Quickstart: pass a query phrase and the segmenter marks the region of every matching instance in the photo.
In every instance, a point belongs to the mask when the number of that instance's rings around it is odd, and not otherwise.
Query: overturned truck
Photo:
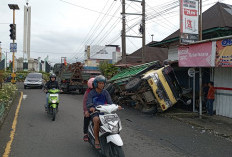
[[[145,113],[156,113],[160,109],[164,111],[171,107],[175,104],[181,99],[182,93],[182,89],[180,86],[173,70],[170,66],[163,66],[157,61],[152,62],[136,66],[133,66],[123,70],[113,77],[111,78],[110,82],[106,87],[113,99],[115,103],[121,104],[134,105],[138,109]]]

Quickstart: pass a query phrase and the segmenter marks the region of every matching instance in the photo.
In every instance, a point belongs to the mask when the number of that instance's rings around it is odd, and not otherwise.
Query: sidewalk
[[[223,137],[231,141],[232,141],[232,118],[229,118],[217,115],[209,116],[204,113],[203,114],[201,118],[199,118],[199,114],[179,109],[173,109],[171,110],[163,113],[163,116],[175,119],[189,124],[195,127],[201,128],[203,132],[206,131],[212,132],[217,136]]]

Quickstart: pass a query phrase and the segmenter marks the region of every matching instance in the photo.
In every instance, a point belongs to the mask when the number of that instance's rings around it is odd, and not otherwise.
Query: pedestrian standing
[[[209,115],[212,116],[213,114],[213,104],[215,97],[215,92],[214,83],[213,82],[209,82],[208,84],[209,88],[207,98],[207,110]]]
[[[204,83],[203,86],[203,107],[206,111],[207,113],[207,99],[209,87],[207,83]]]

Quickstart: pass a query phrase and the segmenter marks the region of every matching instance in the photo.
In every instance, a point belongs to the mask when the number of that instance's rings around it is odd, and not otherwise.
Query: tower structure
[[[30,44],[31,28],[31,7],[27,5],[29,5],[28,0],[26,4],[24,7],[24,34],[23,49],[24,62],[28,62],[28,61],[30,58]]]

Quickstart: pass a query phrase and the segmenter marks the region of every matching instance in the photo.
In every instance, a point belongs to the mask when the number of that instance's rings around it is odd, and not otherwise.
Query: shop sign
[[[218,67],[232,67],[232,39],[223,39],[225,40],[220,40],[216,42],[216,51],[215,66]]]
[[[199,1],[197,0],[180,0],[180,20],[181,18],[180,27],[180,33],[181,43],[185,44],[192,43],[198,40],[199,40],[198,33],[198,15],[199,11],[198,7]]]
[[[178,50],[178,54],[179,66],[182,67],[214,67],[215,65],[215,52],[216,42],[208,42],[206,43],[196,44],[184,46],[179,47]]]

